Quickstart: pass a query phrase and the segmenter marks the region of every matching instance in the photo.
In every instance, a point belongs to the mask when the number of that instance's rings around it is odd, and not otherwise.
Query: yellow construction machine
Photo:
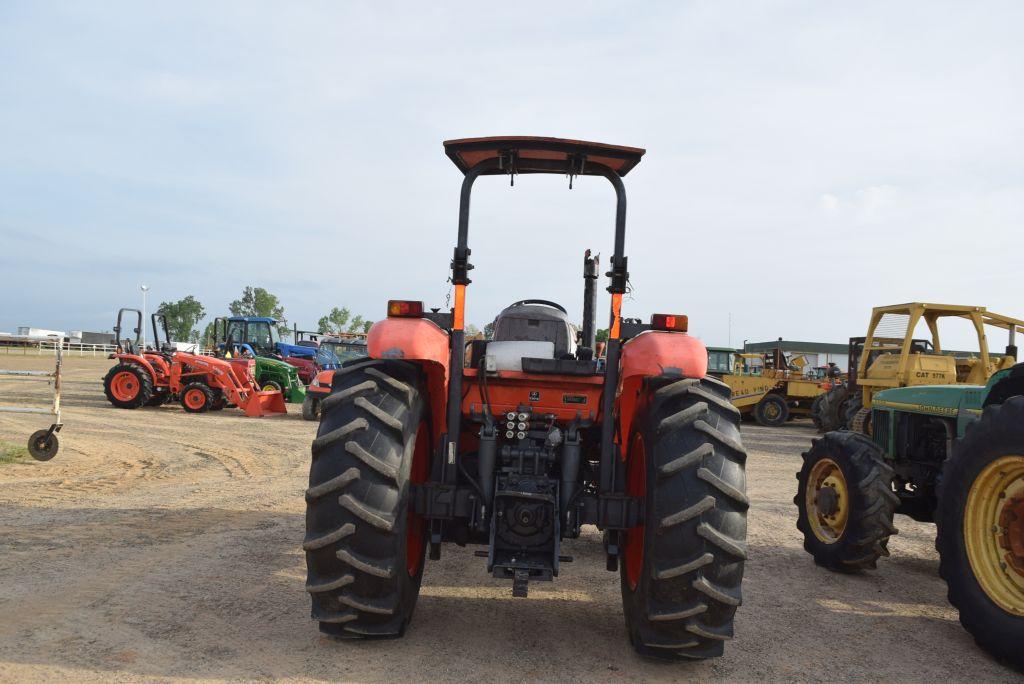
[[[735,353],[732,372],[721,374],[721,378],[732,390],[732,403],[746,417],[751,417],[763,426],[780,426],[795,416],[809,415],[813,401],[828,390],[836,380],[817,369],[809,368],[806,356],[787,357],[781,346],[766,353]]]
[[[1016,332],[1024,332],[1024,321],[987,311],[985,307],[952,305],[914,302],[873,308],[866,337],[851,339],[850,374],[847,390],[849,394],[846,413],[847,426],[850,430],[870,434],[871,409],[874,395],[882,390],[898,387],[961,384],[983,386],[995,372],[1013,366],[1017,358]],[[942,350],[938,323],[943,319],[958,319],[969,322],[971,331],[977,338],[977,352],[965,356]],[[989,349],[986,327],[1007,332],[1007,344],[1003,354],[992,354]],[[915,329],[922,323],[926,326],[929,334],[928,338],[914,338]]]

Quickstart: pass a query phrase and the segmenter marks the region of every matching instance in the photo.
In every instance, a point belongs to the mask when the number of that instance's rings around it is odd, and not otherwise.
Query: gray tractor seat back
[[[493,341],[546,341],[554,343],[554,359],[566,358],[574,354],[575,342],[575,332],[564,309],[555,303],[542,300],[523,300],[506,307],[495,319]]]

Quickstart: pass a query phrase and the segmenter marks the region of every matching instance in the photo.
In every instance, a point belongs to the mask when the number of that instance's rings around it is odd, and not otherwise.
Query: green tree
[[[343,330],[350,318],[350,311],[346,308],[341,308],[333,307],[329,314],[320,318],[318,322],[318,332],[322,334],[330,332],[339,332]]]
[[[206,313],[205,308],[194,296],[190,295],[177,301],[167,302],[162,302],[157,309],[157,313],[166,317],[169,334],[173,340],[195,342],[199,342],[199,334],[196,326]]]
[[[200,341],[203,347],[207,349],[211,349],[215,347],[216,343],[215,337],[216,335],[215,323],[211,320],[205,327],[201,336]]]
[[[241,298],[233,301],[229,304],[229,311],[233,316],[270,317],[278,321],[278,329],[280,334],[285,335],[289,332],[283,306],[277,296],[260,287],[246,286]]]
[[[494,327],[495,327],[493,322],[488,322],[484,327],[484,331],[485,339],[489,340],[493,338],[494,331]]]
[[[362,332],[364,333],[368,333],[370,329],[373,325],[374,321],[367,320],[363,322],[363,328]]]
[[[595,341],[600,342],[607,342],[609,335],[609,329],[597,329],[595,332]]]
[[[351,321],[349,326],[348,331],[353,333],[364,332],[364,326],[366,322],[361,315],[356,315]]]

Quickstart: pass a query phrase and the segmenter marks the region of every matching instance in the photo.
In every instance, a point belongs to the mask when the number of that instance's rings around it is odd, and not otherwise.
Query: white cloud
[[[840,207],[840,200],[836,195],[829,193],[825,193],[819,196],[818,205],[821,210],[828,212],[836,212]]]
[[[892,207],[897,203],[900,193],[900,189],[892,185],[877,185],[858,189],[854,194],[854,205],[861,216],[867,219],[874,219],[882,212]]]

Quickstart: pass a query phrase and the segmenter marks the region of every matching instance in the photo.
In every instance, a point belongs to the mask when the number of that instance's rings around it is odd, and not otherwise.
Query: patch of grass
[[[28,458],[29,454],[27,446],[0,440],[0,465],[5,464],[12,463],[18,460]]]

